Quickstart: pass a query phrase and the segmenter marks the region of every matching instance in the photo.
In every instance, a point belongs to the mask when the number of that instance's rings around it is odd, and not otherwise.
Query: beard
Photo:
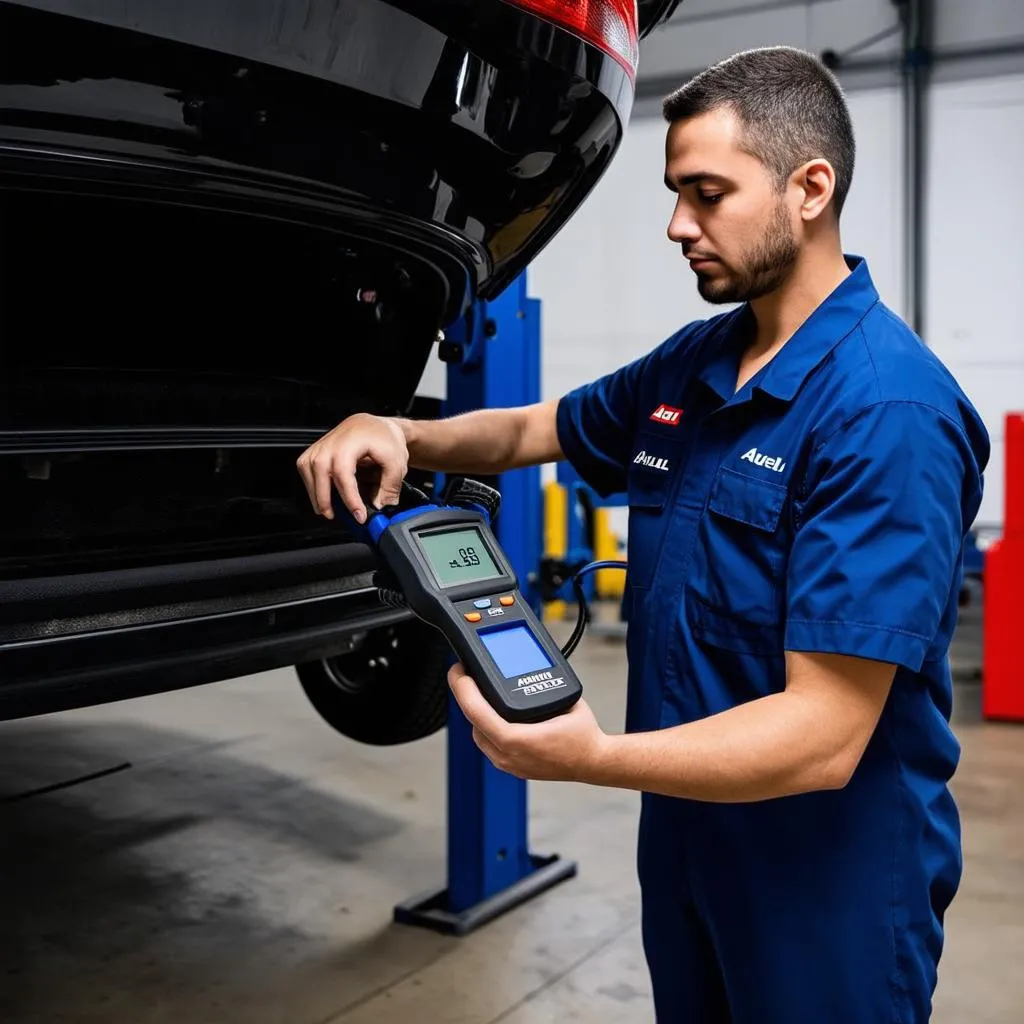
[[[746,253],[739,268],[735,269],[723,262],[721,266],[727,273],[723,276],[712,277],[697,270],[699,295],[706,301],[715,304],[742,303],[759,298],[775,290],[784,283],[799,255],[799,249],[792,230],[785,204],[780,199],[762,236]]]

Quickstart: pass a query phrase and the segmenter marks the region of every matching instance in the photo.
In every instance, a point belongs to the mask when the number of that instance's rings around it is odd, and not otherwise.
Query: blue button
[[[484,599],[474,600],[474,607],[481,609],[489,608],[491,605],[491,600],[488,598],[482,598]]]

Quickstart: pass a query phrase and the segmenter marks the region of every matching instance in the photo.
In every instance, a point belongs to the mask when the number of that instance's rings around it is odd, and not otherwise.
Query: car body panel
[[[353,411],[432,417],[441,408],[414,393],[442,329],[514,280],[581,204],[614,158],[632,107],[633,84],[623,64],[594,45],[503,0],[134,0],[0,1],[0,491],[0,718],[16,717],[221,679],[344,653],[365,633],[409,618],[374,601],[370,555],[338,526],[315,515],[294,465],[300,451]],[[675,4],[640,2],[643,33]],[[411,482],[429,492],[431,475],[412,471]]]
[[[618,62],[576,36],[499,0],[419,3],[377,0],[326,2],[143,0],[128,6],[114,0],[0,3],[0,37],[5,48],[0,89],[0,168],[83,178],[122,187],[171,189],[179,201],[247,200],[322,218],[332,211],[353,233],[420,254],[439,271],[447,287],[441,320],[450,322],[473,296],[493,297],[513,279],[573,212],[609,165],[632,106],[632,83]]]

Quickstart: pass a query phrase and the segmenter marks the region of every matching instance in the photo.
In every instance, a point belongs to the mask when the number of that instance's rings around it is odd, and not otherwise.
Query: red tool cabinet
[[[1024,413],[1009,413],[1005,419],[1005,503],[1003,536],[989,547],[986,553],[983,586],[983,654],[982,711],[985,718],[1024,722]]]

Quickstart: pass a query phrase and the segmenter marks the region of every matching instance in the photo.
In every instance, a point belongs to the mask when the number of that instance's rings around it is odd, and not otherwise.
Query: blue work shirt
[[[824,910],[834,902],[836,864],[844,863],[851,885],[878,889],[879,904],[889,908],[904,876],[894,861],[927,871],[928,883],[899,913],[920,924],[922,948],[934,942],[934,890],[951,899],[960,873],[959,822],[947,785],[960,751],[949,725],[953,689],[947,653],[957,616],[965,536],[978,511],[990,442],[982,421],[949,372],[908,327],[881,303],[863,259],[847,257],[850,273],[769,363],[736,393],[739,360],[756,327],[747,305],[688,326],[632,364],[563,397],[556,418],[561,447],[582,478],[602,494],[628,492],[628,730],[651,730],[693,721],[786,688],[785,651],[831,652],[896,664],[891,696],[853,779],[844,790],[740,805],[676,803],[661,816],[677,814],[679,830],[694,834],[686,858],[704,893],[727,877],[735,913],[747,885],[765,885],[765,876],[750,871],[751,860],[791,866],[803,891],[816,894]]]

